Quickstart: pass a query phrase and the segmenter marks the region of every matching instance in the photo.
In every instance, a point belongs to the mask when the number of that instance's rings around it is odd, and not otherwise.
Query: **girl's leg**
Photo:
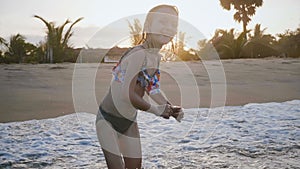
[[[112,128],[110,123],[104,120],[99,120],[96,124],[96,128],[98,139],[104,154],[108,168],[111,169],[123,169],[124,167],[124,163],[122,159],[121,154],[119,147],[119,143],[118,138],[116,131]]]
[[[120,146],[121,151],[124,159],[125,164],[125,168],[132,169],[140,169],[142,165],[142,154],[141,147],[140,136],[138,127],[137,123],[133,123],[127,131],[123,134],[119,136]]]

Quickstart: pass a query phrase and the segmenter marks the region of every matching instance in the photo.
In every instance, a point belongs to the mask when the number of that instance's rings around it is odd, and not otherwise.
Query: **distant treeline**
[[[287,30],[284,34],[277,34],[277,37],[273,36],[269,34],[264,34],[265,29],[261,30],[260,26],[261,25],[257,24],[254,29],[255,30],[239,33],[235,32],[234,29],[228,30],[217,30],[214,36],[209,40],[202,40],[198,42],[199,49],[198,54],[204,59],[208,59],[212,57],[213,52],[218,54],[221,59],[251,58],[260,58],[273,56],[278,57],[300,57],[300,28],[294,31]]]
[[[226,30],[216,30],[215,35],[210,39],[198,40],[198,49],[192,49],[186,50],[184,42],[184,33],[180,32],[178,36],[181,34],[181,39],[177,37],[177,41],[172,44],[173,48],[171,47],[164,50],[173,50],[168,53],[173,53],[176,55],[166,55],[164,60],[182,60],[186,61],[204,59],[214,59],[218,58],[223,59],[250,58],[260,58],[273,56],[276,57],[300,57],[300,27],[294,31],[288,30],[284,33],[275,35],[276,37],[269,34],[264,34],[265,29],[261,30],[260,25],[256,25],[255,30],[247,32],[247,38],[245,38],[244,33],[237,33],[234,29]],[[76,62],[82,50],[81,48],[73,48],[69,46],[61,47],[57,45],[50,50],[47,48],[48,44],[47,42],[41,42],[36,45],[26,42],[26,38],[19,34],[11,36],[8,42],[4,39],[0,38],[1,45],[0,56],[0,63],[49,63]],[[121,56],[125,49],[112,48],[113,52],[107,49],[99,49],[101,52],[93,56],[89,54],[90,59],[86,58],[83,60],[91,60],[94,62],[101,62],[104,58],[98,54],[109,55],[116,57]],[[92,51],[98,51],[94,49],[90,49]],[[94,59],[99,57],[101,60]],[[89,49],[84,49],[84,51],[88,51]],[[52,54],[52,59],[50,58]]]

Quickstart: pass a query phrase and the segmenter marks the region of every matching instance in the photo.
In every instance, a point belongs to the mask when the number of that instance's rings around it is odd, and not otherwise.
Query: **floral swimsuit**
[[[146,67],[147,63],[147,61],[146,56],[141,70],[138,75],[137,82],[138,83],[150,94],[153,94],[160,93],[160,72],[158,68],[152,76],[150,75],[149,74]],[[129,53],[133,48],[132,48],[123,54],[123,55],[120,60],[114,68],[113,67],[112,73],[115,81],[123,83],[125,79],[124,79],[126,71],[127,70],[122,69],[121,66],[121,61],[125,55]]]
[[[153,76],[150,76],[147,71],[146,67],[147,63],[147,61],[146,56],[141,70],[138,75],[137,82],[140,85],[150,94],[155,94],[160,92],[160,73],[159,69],[156,70]],[[99,112],[97,116],[96,122],[103,119],[111,123],[113,128],[120,133],[125,133],[132,124],[136,122],[137,115],[136,113],[133,119],[129,119],[124,117],[119,113],[120,117],[114,115],[102,109],[102,107],[100,104],[99,108]],[[121,61],[124,56],[129,53],[129,51],[133,48],[131,48],[124,54],[123,55],[117,65],[113,68],[112,73],[115,81],[122,83],[123,83],[125,79],[124,79],[126,72],[126,68],[122,67],[121,69]]]

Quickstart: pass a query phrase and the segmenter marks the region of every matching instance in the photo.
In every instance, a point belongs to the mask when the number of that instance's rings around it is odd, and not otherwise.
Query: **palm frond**
[[[39,19],[45,24],[49,31],[52,30],[53,25],[52,27],[53,24],[50,23],[52,22],[48,22],[43,18],[37,15],[34,15],[34,17]]]
[[[72,23],[65,34],[62,44],[64,46],[66,46],[68,42],[69,39],[72,35],[71,31],[73,26],[77,23],[83,19],[85,18],[82,17],[80,18],[79,18],[73,23]]]
[[[231,6],[233,2],[233,0],[220,0],[220,3],[223,8],[227,10],[230,10],[231,8]]]

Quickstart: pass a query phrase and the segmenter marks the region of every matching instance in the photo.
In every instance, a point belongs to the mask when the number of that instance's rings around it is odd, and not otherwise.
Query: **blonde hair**
[[[169,8],[175,11],[176,15],[174,16],[178,16],[179,14],[179,12],[176,6],[169,5],[163,4],[161,5],[156,6],[149,10],[149,12],[148,12],[145,20],[143,29],[142,33],[142,37],[139,43],[140,44],[141,44],[147,40],[147,34],[150,32],[146,32],[149,30],[147,30],[152,21],[155,16],[155,15],[152,14],[159,13],[163,13],[165,12],[160,12],[159,9],[164,8]],[[153,47],[155,47],[155,45],[150,46]]]

